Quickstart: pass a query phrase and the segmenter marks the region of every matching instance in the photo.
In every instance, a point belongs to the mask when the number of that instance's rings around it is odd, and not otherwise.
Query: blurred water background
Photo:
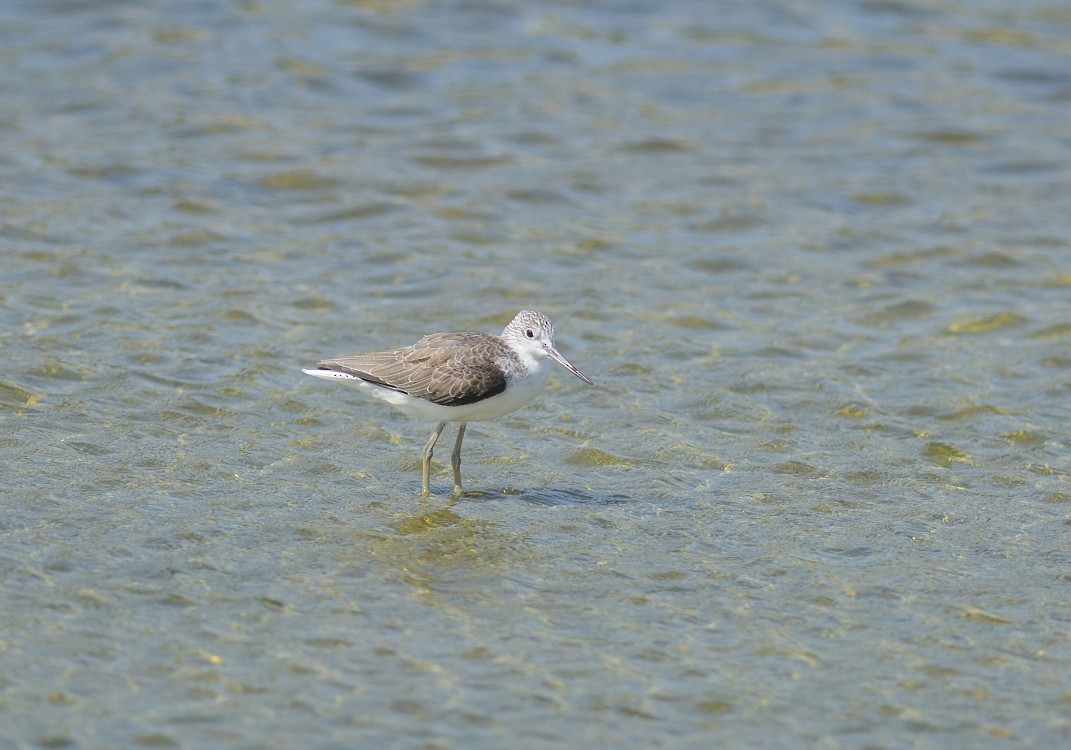
[[[1071,350],[1071,8],[1057,0],[674,0],[659,3],[498,0],[6,0],[0,11],[0,748],[1061,747],[1071,742]],[[536,403],[499,421],[472,425],[465,447],[466,495],[451,503],[449,463],[437,462],[431,499],[419,499],[419,453],[431,427],[356,393],[299,374],[320,357],[402,345],[431,330],[499,330],[521,308],[541,309],[557,323],[559,349],[597,383],[588,389],[562,369]]]

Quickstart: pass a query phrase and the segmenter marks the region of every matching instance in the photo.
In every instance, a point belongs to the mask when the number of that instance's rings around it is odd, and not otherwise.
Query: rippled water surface
[[[14,0],[0,5],[0,498],[0,748],[207,747],[1052,748],[1071,742],[1071,350],[1071,11],[1058,0],[590,3],[267,0],[216,2]],[[436,461],[431,499],[419,499],[419,453],[431,428],[361,394],[299,374],[319,357],[403,345],[432,330],[498,330],[522,307],[553,317],[561,351],[596,382],[587,388],[561,368],[537,402],[498,421],[470,425],[465,450],[466,495],[453,502],[449,464]]]

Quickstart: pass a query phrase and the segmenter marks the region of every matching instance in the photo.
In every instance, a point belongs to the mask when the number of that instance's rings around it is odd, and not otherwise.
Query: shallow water
[[[0,747],[908,747],[1061,746],[1069,740],[1070,400],[1071,15],[1059,2],[755,2],[630,4],[293,2],[189,3],[7,2],[0,10],[0,314],[3,513],[0,517]],[[432,499],[419,499],[419,453],[431,428],[354,392],[300,376],[319,357],[404,344],[431,330],[498,330],[525,306],[554,318],[560,350],[597,383],[589,389],[562,369],[532,406],[494,422],[469,425],[463,468],[468,493],[452,502],[449,462],[436,463]]]

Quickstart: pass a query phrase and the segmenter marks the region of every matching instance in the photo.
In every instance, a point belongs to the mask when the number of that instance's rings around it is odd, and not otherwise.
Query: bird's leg
[[[454,490],[454,496],[459,497],[462,492],[462,488],[460,468],[461,456],[461,447],[467,424],[463,422],[459,426],[456,440],[452,456],[452,464],[453,468],[455,485]]]
[[[423,452],[422,469],[422,496],[426,498],[429,494],[429,484],[430,464],[433,454],[433,450],[438,438],[445,427],[446,422],[441,422],[430,437]]]

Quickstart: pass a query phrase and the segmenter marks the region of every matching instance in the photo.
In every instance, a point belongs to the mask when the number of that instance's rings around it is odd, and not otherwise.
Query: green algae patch
[[[932,463],[939,466],[949,466],[953,463],[959,463],[972,464],[969,454],[947,443],[931,442],[926,445],[921,454]]]
[[[1003,330],[1025,324],[1028,320],[1023,316],[1013,312],[1003,312],[997,314],[976,318],[963,319],[950,324],[946,330],[951,334],[980,334]]]
[[[596,448],[580,448],[565,460],[569,465],[588,467],[609,467],[632,468],[636,467],[636,462],[622,457],[617,456]]]

